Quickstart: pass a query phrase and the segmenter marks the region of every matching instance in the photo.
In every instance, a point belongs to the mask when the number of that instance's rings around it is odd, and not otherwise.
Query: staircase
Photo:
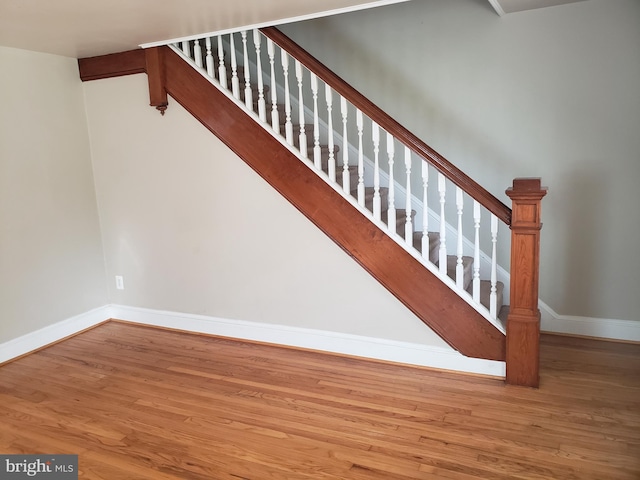
[[[170,94],[360,264],[452,347],[467,356],[507,362],[507,383],[537,386],[539,321],[537,305],[537,276],[540,200],[545,192],[538,179],[517,179],[507,193],[513,200],[513,211],[396,122],[280,32],[271,28],[180,42],[170,46],[151,48],[141,53],[124,52],[121,65],[111,56],[79,60],[82,80],[146,71],[149,76],[150,103],[164,113]],[[511,228],[511,277],[498,281],[497,249],[499,220]],[[502,304],[510,295],[511,308]],[[485,255],[480,247],[489,247],[490,253]]]

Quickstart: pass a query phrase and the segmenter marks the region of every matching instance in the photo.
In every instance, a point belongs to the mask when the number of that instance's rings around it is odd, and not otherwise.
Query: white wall
[[[515,177],[540,176],[550,190],[543,202],[543,219],[540,298],[560,314],[617,319],[640,320],[640,264],[637,244],[640,237],[640,92],[640,3],[636,0],[594,0],[498,17],[486,0],[433,0],[419,1],[284,26],[283,31],[506,203],[504,191]]]
[[[75,59],[0,47],[0,343],[4,342],[100,306],[107,302],[103,259],[82,90]]]
[[[85,83],[84,87],[105,253],[109,293],[112,303],[154,309],[355,334],[428,345],[445,346],[443,342],[351,259],[188,113],[172,100],[164,117],[148,105],[147,76],[137,75]],[[114,275],[124,275],[125,290],[115,290]]]

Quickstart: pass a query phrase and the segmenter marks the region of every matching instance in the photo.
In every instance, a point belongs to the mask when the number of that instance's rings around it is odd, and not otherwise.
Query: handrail
[[[511,225],[512,212],[510,208],[437,152],[400,124],[331,70],[275,27],[267,27],[259,29],[263,34],[289,53],[303,64],[310,70],[374,121],[381,127],[432,165],[456,185],[461,188],[507,225]]]

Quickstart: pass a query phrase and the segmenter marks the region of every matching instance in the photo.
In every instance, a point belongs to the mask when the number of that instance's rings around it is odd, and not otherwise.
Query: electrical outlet
[[[124,290],[124,287],[123,276],[115,276],[116,288],[119,290]]]

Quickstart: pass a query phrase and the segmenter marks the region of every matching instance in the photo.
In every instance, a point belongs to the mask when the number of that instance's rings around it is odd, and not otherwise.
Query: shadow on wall
[[[496,143],[492,142],[465,117],[455,113],[445,102],[441,102],[429,95],[428,76],[415,74],[420,70],[428,70],[428,66],[420,64],[420,60],[407,56],[416,50],[411,48],[405,55],[400,50],[394,58],[382,57],[375,44],[371,45],[364,39],[349,35],[331,19],[316,19],[309,30],[310,36],[308,41],[295,34],[305,30],[304,23],[293,32],[284,25],[281,30],[303,46],[325,44],[321,49],[324,53],[320,60],[415,135],[440,153],[508,205],[509,201],[503,191],[510,186],[513,178],[514,160]],[[381,24],[378,42],[383,44],[389,36],[395,37],[394,43],[402,43],[398,39],[402,32],[389,31]],[[318,48],[308,49],[312,54],[318,55]],[[415,188],[420,188],[417,176]],[[326,52],[338,51],[334,56]],[[494,13],[487,1],[490,11]],[[398,92],[392,95],[387,92]]]
[[[545,271],[541,275],[541,296],[546,295],[543,283],[546,276],[557,291],[549,293],[549,298],[555,297],[554,307],[559,309],[559,313],[569,312],[587,315],[600,309],[598,304],[602,294],[599,290],[598,275],[605,270],[607,246],[606,242],[609,219],[607,214],[610,210],[609,199],[604,193],[610,188],[607,184],[608,176],[605,170],[585,170],[571,172],[558,184],[563,186],[555,193],[554,209],[546,212],[550,228],[543,227],[547,236],[543,235],[543,255],[545,242],[560,241],[564,244],[553,249],[557,255],[562,255],[561,259],[548,259]],[[580,306],[581,312],[575,312],[575,306]]]

